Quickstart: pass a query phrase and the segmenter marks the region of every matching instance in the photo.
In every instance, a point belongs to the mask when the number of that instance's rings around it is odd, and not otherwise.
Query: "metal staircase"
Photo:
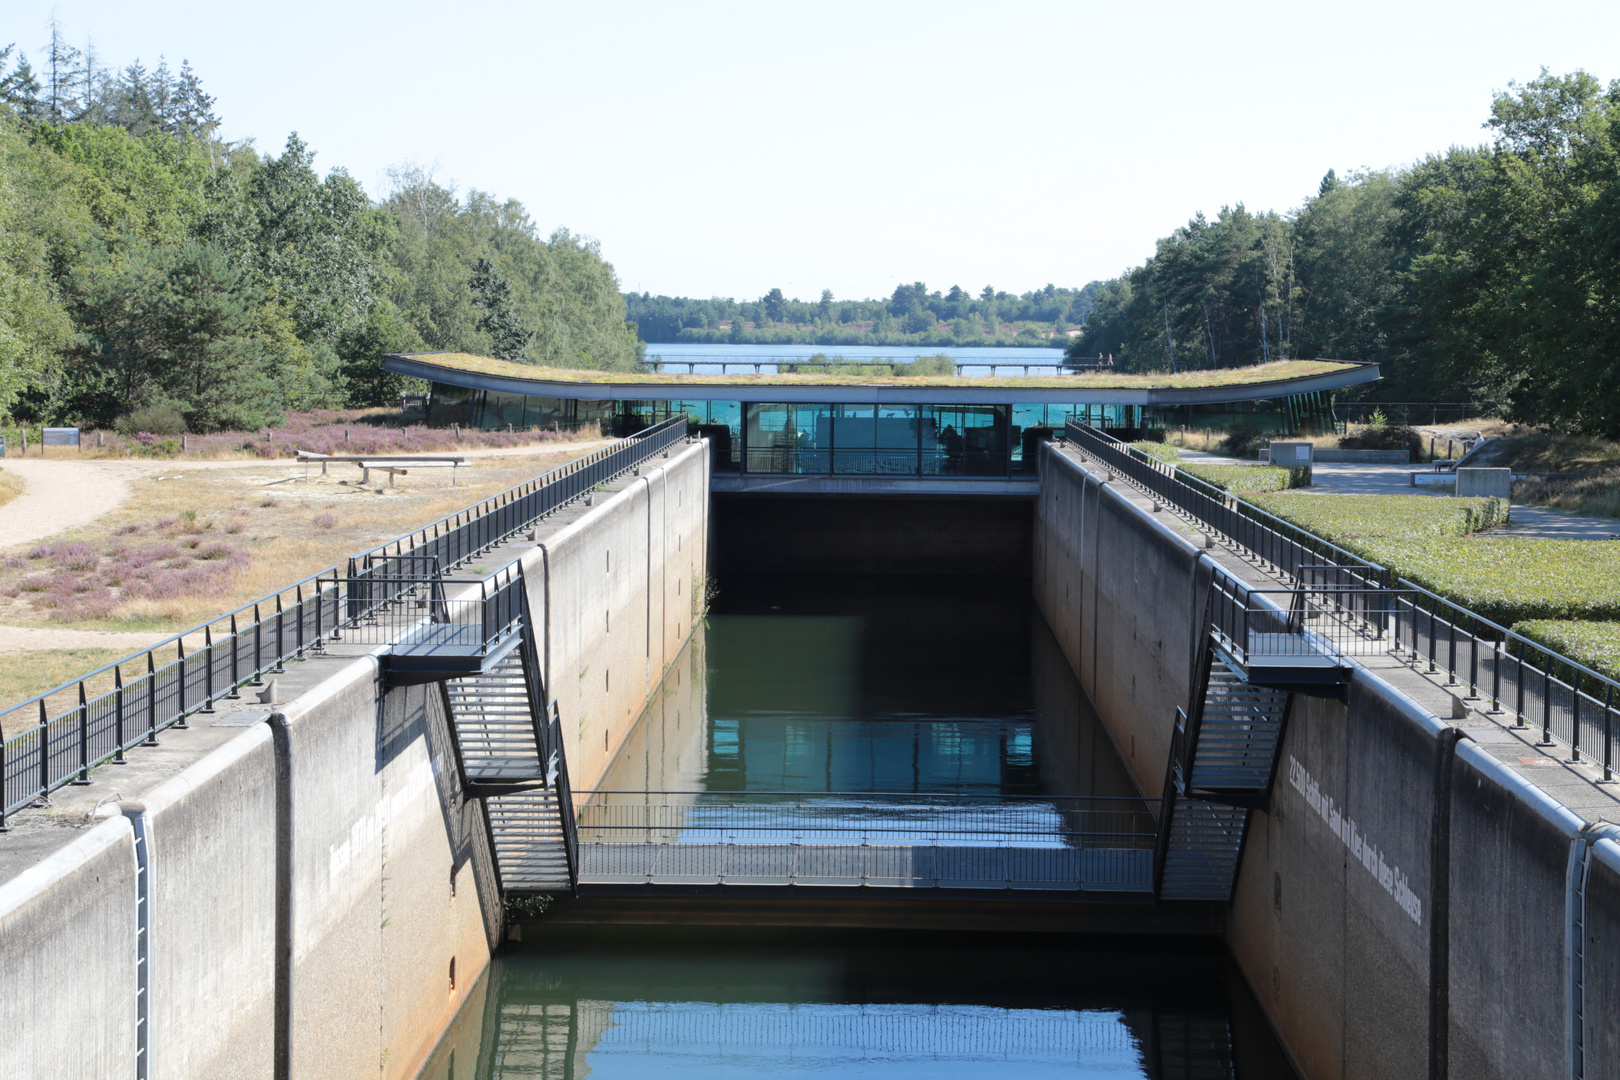
[[[439,683],[462,785],[467,797],[482,799],[497,877],[503,894],[571,892],[578,884],[577,833],[557,704],[547,698],[521,564],[515,563],[487,579],[456,583],[433,578],[372,577],[351,582],[351,619],[343,634],[350,640],[380,639],[391,646],[381,659],[388,685]],[[477,596],[446,597],[446,584],[477,585]]]
[[[1231,896],[1251,808],[1264,806],[1272,781],[1289,700],[1287,692],[1252,684],[1220,644],[1219,635],[1208,633],[1194,688],[1191,714],[1178,708],[1165,786],[1158,847],[1156,893],[1162,899],[1227,902]]]

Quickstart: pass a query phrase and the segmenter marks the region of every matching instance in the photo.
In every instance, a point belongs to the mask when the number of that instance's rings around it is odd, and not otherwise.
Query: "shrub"
[[[53,548],[50,556],[54,564],[63,569],[81,571],[94,569],[100,561],[100,554],[91,545],[84,543],[73,543]]]
[[[1521,537],[1475,536],[1471,534],[1508,520],[1506,500],[1439,498],[1430,496],[1328,495],[1299,492],[1258,495],[1255,504],[1354,553],[1391,569],[1394,573],[1502,625],[1528,620],[1569,619],[1620,619],[1620,544]]]
[[[1415,430],[1403,425],[1378,424],[1361,427],[1339,438],[1338,444],[1341,449],[1380,450],[1406,450],[1410,453],[1421,447],[1421,438]]]
[[[1303,468],[1195,463],[1186,463],[1179,466],[1179,470],[1199,479],[1220,490],[1243,497],[1253,494],[1279,491],[1309,483],[1309,470]]]
[[[1512,626],[1515,631],[1610,678],[1620,679],[1620,622],[1531,620]]]
[[[1223,450],[1230,455],[1241,458],[1256,457],[1263,437],[1259,430],[1245,423],[1240,423],[1234,425],[1221,443]]]
[[[337,517],[330,513],[323,513],[314,517],[313,522],[315,526],[324,530],[328,530],[333,528],[337,525],[338,521]]]
[[[1153,441],[1143,440],[1134,442],[1130,445],[1142,452],[1161,461],[1172,463],[1179,461],[1180,457],[1180,450],[1177,446],[1160,441]]]
[[[114,423],[114,430],[125,436],[136,436],[142,433],[162,437],[173,437],[184,433],[186,429],[183,414],[174,406],[163,402],[136,409],[118,418]],[[178,450],[178,441],[174,446]]]

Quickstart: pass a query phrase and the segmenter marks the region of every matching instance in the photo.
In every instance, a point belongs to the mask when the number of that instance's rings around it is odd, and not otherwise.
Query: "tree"
[[[108,260],[76,270],[73,283],[80,333],[70,385],[71,407],[82,415],[105,422],[135,407],[163,403],[178,406],[192,431],[253,428],[280,421],[283,395],[275,374],[290,358],[268,323],[276,309],[266,307],[264,294],[218,245],[189,242],[162,248],[142,248],[117,261]]]
[[[780,288],[772,288],[762,299],[766,318],[774,322],[783,321],[785,296]]]
[[[512,309],[509,286],[492,261],[486,258],[479,258],[474,264],[470,285],[475,303],[484,311],[478,327],[491,338],[493,356],[500,359],[520,361],[524,359],[530,336],[522,321]]]

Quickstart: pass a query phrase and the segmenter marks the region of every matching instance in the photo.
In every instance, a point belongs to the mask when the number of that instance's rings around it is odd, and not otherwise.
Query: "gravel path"
[[[24,481],[24,491],[0,510],[0,549],[28,544],[86,524],[119,507],[130,495],[130,481],[145,477],[205,469],[252,466],[239,461],[89,461],[6,458],[4,468]]]

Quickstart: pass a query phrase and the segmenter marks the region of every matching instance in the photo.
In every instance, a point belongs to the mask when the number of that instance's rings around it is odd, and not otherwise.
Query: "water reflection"
[[[606,791],[920,793],[965,796],[1134,796],[1138,792],[1043,622],[1027,598],[1027,583],[1003,579],[772,576],[727,579],[708,625],[673,667],[600,785]]]
[[[677,936],[643,947],[561,941],[502,959],[481,984],[424,1075],[432,1080],[513,1080],[668,1077],[721,1078],[745,1076],[1115,1078],[1177,1079],[1290,1076],[1244,990],[1218,955],[1200,950],[1111,952],[1078,946],[1068,939],[1046,939],[1037,947],[986,945],[983,938],[958,939],[944,952],[923,938],[889,933],[784,944],[778,939],[740,945]]]

